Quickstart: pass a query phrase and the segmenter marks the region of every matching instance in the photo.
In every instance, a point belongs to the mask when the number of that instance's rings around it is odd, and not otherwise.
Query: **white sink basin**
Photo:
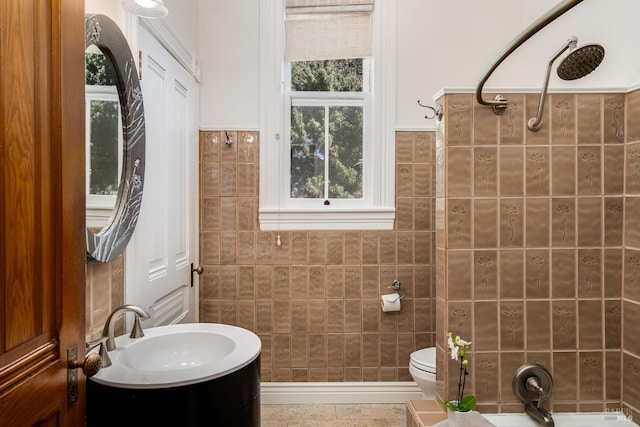
[[[100,371],[91,379],[101,384],[124,388],[154,388],[173,387],[192,384],[218,378],[241,369],[257,358],[261,349],[261,342],[255,334],[245,329],[229,325],[205,323],[192,323],[157,327],[145,329],[143,338],[132,339],[127,334],[116,338],[116,349],[108,353],[113,365]]]

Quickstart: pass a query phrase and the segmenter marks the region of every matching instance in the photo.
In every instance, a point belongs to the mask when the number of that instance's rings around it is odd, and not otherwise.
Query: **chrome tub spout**
[[[531,401],[533,402],[526,403],[524,407],[526,413],[537,422],[541,425],[547,427],[554,427],[554,421],[550,413],[542,407],[539,407],[537,401]]]
[[[534,420],[539,424],[545,427],[554,427],[554,422],[552,416],[541,404],[550,398],[553,387],[553,381],[550,373],[542,365],[536,364],[525,364],[518,368],[515,373],[513,378],[512,385],[514,393],[524,405],[525,412]]]

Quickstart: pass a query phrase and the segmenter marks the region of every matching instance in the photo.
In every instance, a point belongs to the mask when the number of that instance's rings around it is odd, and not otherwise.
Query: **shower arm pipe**
[[[500,115],[507,108],[508,101],[505,97],[499,94],[492,100],[484,100],[482,96],[482,92],[484,85],[491,75],[506,58],[531,37],[554,20],[584,0],[564,0],[534,22],[515,38],[506,46],[487,68],[476,89],[476,99],[479,104],[488,106],[492,106],[494,113]]]
[[[536,132],[540,130],[541,126],[542,117],[544,110],[550,76],[552,66],[556,59],[562,55],[567,49],[573,49],[577,43],[577,38],[574,36],[570,36],[567,42],[549,61],[542,90],[540,97],[538,109],[536,117],[529,120],[527,125],[530,130]]]

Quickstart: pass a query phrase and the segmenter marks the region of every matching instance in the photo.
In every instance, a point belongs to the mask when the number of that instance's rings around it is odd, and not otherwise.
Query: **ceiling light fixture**
[[[148,18],[161,18],[167,16],[168,10],[162,0],[122,0],[123,7],[130,12],[141,17]]]

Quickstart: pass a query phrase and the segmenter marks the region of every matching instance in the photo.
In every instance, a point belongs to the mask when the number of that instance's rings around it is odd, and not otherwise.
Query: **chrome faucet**
[[[548,399],[551,395],[553,383],[550,373],[542,365],[534,364],[525,364],[518,368],[515,373],[512,383],[513,390],[516,395],[524,404],[524,411],[539,424],[546,427],[554,427],[554,421],[551,415],[546,409],[542,407],[542,402]]]
[[[130,336],[132,338],[139,338],[145,336],[140,323],[140,320],[144,320],[149,319],[150,315],[142,308],[136,305],[130,304],[126,304],[117,308],[110,314],[105,323],[103,330],[103,337],[106,337],[106,347],[107,351],[112,351],[116,348],[114,336],[114,323],[116,315],[130,311],[134,313],[134,324]]]

